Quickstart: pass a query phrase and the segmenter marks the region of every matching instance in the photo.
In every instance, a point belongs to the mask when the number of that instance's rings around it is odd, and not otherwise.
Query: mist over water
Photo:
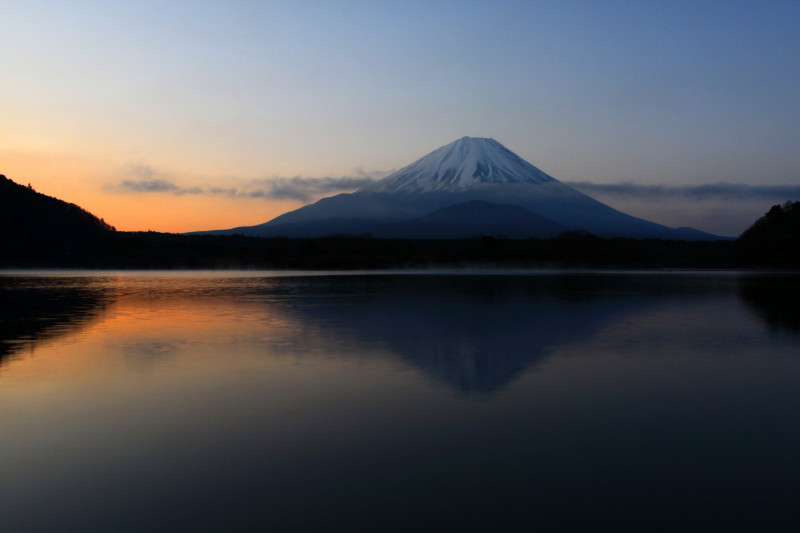
[[[182,273],[8,274],[0,275],[0,424],[1,521],[9,531],[280,531],[346,528],[357,530],[515,530],[613,527],[643,530],[769,530],[798,523],[800,429],[796,423],[800,401],[800,314],[790,298],[800,287],[800,276],[738,273],[582,273],[450,274]]]

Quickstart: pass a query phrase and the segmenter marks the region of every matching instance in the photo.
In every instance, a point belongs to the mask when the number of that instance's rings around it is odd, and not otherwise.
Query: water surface
[[[800,278],[787,274],[707,273],[523,273],[512,274],[152,273],[101,273],[0,274],[0,526],[5,531],[165,531],[420,530],[554,530],[614,528],[636,530],[791,530],[800,523],[800,312],[795,302]]]

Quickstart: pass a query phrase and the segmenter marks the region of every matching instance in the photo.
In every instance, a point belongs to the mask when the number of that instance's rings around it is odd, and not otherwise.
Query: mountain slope
[[[761,217],[739,237],[739,242],[764,244],[774,246],[790,247],[797,248],[800,244],[800,202],[787,202],[781,205],[774,205],[765,215]]]
[[[787,202],[781,205],[775,205],[740,236],[736,244],[745,265],[763,265],[777,267],[791,267],[796,268],[800,263],[800,202]]]
[[[37,192],[31,187],[18,184],[0,173],[0,223],[5,230],[11,226],[20,231],[27,228],[40,229],[45,233],[88,232],[113,230],[114,228],[101,219],[78,206]]]
[[[509,205],[494,204],[478,200],[474,200],[443,208],[408,221],[384,225],[377,228],[371,233],[378,237],[403,238],[467,238],[479,235],[501,235],[512,238],[551,237],[567,230],[563,226],[521,207]]]
[[[30,186],[24,187],[0,174],[0,265],[13,263],[18,265],[20,260],[65,257],[73,253],[79,247],[97,236],[115,230],[109,224],[76,205],[34,191]]]
[[[685,229],[677,230],[622,213],[560,182],[524,160],[493,139],[464,137],[436,150],[381,180],[350,194],[342,194],[322,199],[260,225],[215,231],[222,234],[240,233],[257,236],[321,236],[333,233],[332,228],[348,227],[351,233],[366,233],[383,224],[406,222],[446,207],[476,201],[521,207],[563,226],[566,230],[586,230],[601,236],[703,240],[719,238],[697,230]]]

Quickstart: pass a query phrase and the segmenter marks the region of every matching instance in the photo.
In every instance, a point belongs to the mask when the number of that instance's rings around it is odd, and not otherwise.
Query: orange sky
[[[225,196],[118,193],[108,189],[112,180],[107,177],[124,174],[124,168],[100,156],[82,156],[69,153],[10,150],[0,150],[0,159],[3,163],[2,172],[10,179],[24,185],[31,184],[37,191],[81,206],[122,231],[141,231],[182,232],[226,228],[263,223],[282,213],[302,206],[299,201],[279,201],[260,198],[232,198]]]
[[[658,186],[692,186],[724,182],[753,185],[798,185],[800,121],[797,27],[800,3],[725,5],[687,1],[649,4],[582,2],[434,3],[355,3],[343,8],[340,2],[100,2],[82,2],[14,2],[3,4],[0,27],[5,46],[0,58],[0,71],[7,74],[0,85],[0,173],[17,182],[79,205],[122,230],[185,231],[219,229],[263,223],[303,203],[246,195],[266,179],[359,177],[397,169],[462,136],[491,137],[561,182],[630,183]],[[630,196],[625,211],[670,226],[687,225],[732,236],[775,203],[795,198],[755,198],[747,213],[726,200],[716,207],[678,202],[644,204]],[[119,190],[121,182],[138,179],[142,183],[169,183],[174,189],[165,191]],[[149,176],[135,175],[134,168],[152,169]],[[227,194],[212,191],[235,188],[245,194]],[[602,200],[617,208],[619,197]]]

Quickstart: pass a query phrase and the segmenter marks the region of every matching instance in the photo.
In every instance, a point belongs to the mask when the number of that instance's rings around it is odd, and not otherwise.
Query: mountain
[[[465,191],[489,184],[523,184],[538,185],[558,182],[556,180],[521,158],[493,139],[464,137],[434,151],[382,180],[361,190],[368,191],[390,193],[419,193],[435,191],[458,192]]]
[[[33,264],[52,264],[53,260],[69,257],[97,236],[113,231],[114,228],[101,219],[76,205],[37,192],[30,186],[23,186],[0,174],[0,266],[13,263],[19,265],[31,260]]]
[[[406,221],[379,226],[373,232],[375,236],[388,238],[467,238],[479,235],[503,236],[513,238],[552,237],[566,231],[565,227],[522,207],[491,203],[479,200],[473,200],[437,210],[432,213]]]
[[[30,185],[26,186],[18,184],[0,173],[0,225],[4,236],[14,233],[29,233],[41,238],[51,235],[80,235],[114,230],[114,228],[101,219],[76,205],[35,191]]]
[[[521,158],[494,139],[464,137],[436,150],[381,180],[352,193],[333,196],[284,214],[260,225],[197,233],[239,234],[259,236],[313,237],[341,233],[372,233],[378,236],[387,225],[414,222],[418,237],[435,238],[435,232],[424,232],[419,225],[419,218],[441,209],[474,201],[523,208],[568,230],[585,230],[601,236],[703,240],[719,237],[689,228],[674,229],[622,213],[562,183]],[[484,229],[471,220],[472,214],[463,213],[465,225],[471,225],[471,232],[491,234],[491,224]]]
[[[800,243],[800,202],[787,202],[781,205],[775,205],[763,216],[759,219],[739,237],[739,241],[745,243],[761,243],[775,246],[796,248]]]
[[[788,267],[797,268],[800,263],[800,202],[787,201],[783,204],[773,206],[765,215],[760,218],[737,239],[737,246],[744,264],[748,266],[760,265],[784,268]]]

